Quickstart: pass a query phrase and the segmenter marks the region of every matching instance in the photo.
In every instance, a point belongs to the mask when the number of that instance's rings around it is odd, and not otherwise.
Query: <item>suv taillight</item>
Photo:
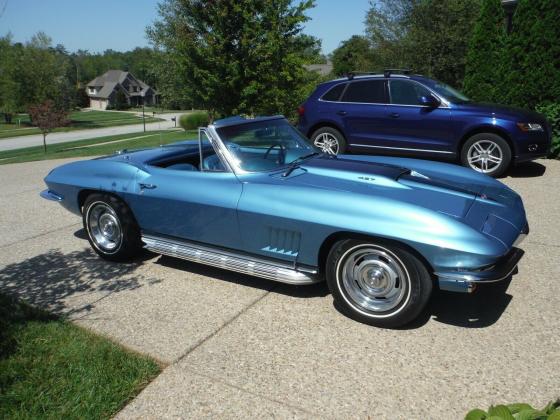
[[[303,116],[305,112],[305,109],[303,105],[300,105],[297,109],[298,114],[299,116]]]

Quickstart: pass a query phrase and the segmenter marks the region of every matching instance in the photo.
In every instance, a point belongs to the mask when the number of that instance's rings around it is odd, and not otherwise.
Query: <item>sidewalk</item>
[[[143,124],[132,124],[112,127],[78,130],[68,132],[50,133],[47,137],[47,144],[53,144],[69,142],[107,136],[139,132],[143,132]],[[36,135],[23,136],[0,139],[0,151],[4,151],[17,149],[36,146],[42,146],[43,142],[43,138],[42,134],[34,134]],[[170,119],[177,118],[177,124],[181,113],[173,113],[169,114],[158,114],[157,117],[165,120],[146,124],[146,131],[154,131],[170,129],[175,127],[175,123]]]

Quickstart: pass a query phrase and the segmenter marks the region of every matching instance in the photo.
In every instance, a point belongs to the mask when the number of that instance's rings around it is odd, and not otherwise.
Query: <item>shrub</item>
[[[491,406],[487,412],[480,409],[476,409],[472,410],[466,415],[465,420],[506,420],[525,419],[530,420],[534,419],[541,420],[560,420],[560,400],[556,400],[558,401],[549,403],[546,407],[541,410],[535,409],[528,404],[521,403],[506,405]]]
[[[545,115],[547,119],[550,124],[552,132],[552,143],[551,152],[550,156],[556,158],[560,155],[560,103],[555,103],[553,104],[540,105],[536,107],[536,111],[541,113]]]
[[[209,114],[205,111],[198,111],[187,114],[181,115],[179,122],[180,125],[185,131],[188,130],[196,129],[200,127],[205,127],[209,122]]]

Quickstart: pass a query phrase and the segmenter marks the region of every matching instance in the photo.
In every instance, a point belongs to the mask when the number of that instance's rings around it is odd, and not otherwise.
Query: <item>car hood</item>
[[[516,107],[490,103],[469,102],[458,105],[460,110],[472,112],[481,112],[486,114],[507,116],[513,119],[520,120],[520,122],[530,122],[543,123],[546,119],[543,115],[536,112]]]
[[[469,169],[449,164],[411,159],[374,156],[362,156],[344,155],[339,157],[321,157],[308,160],[290,176],[288,182],[295,184],[319,188],[353,192],[372,196],[374,206],[376,197],[385,200],[393,200],[428,209],[458,219],[479,231],[490,231],[495,225],[508,232],[501,232],[499,239],[509,247],[526,224],[525,214],[520,197],[513,191],[498,181]],[[488,227],[488,218],[491,218],[492,227]],[[501,224],[500,220],[506,223],[505,227]]]

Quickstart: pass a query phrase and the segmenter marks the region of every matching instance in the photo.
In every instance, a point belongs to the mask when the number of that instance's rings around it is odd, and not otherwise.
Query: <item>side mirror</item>
[[[438,98],[430,94],[425,96],[420,97],[419,101],[421,105],[430,107],[431,108],[438,108],[441,103]]]

